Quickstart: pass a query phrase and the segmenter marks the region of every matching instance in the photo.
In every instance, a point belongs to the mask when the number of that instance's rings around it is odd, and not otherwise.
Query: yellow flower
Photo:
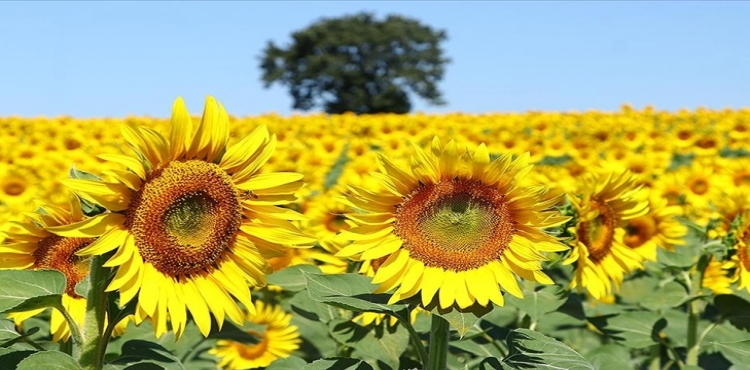
[[[736,270],[735,276],[738,280],[738,289],[745,289],[750,293],[750,211],[747,211],[742,214],[742,222],[736,231],[737,241],[735,245],[735,254],[730,258]]]
[[[269,135],[265,127],[259,127],[231,147],[226,147],[229,138],[228,117],[223,107],[209,96],[200,124],[196,131],[182,100],[178,98],[173,107],[170,138],[166,138],[152,129],[123,124],[121,132],[136,155],[100,155],[105,160],[124,165],[129,171],[113,170],[105,172],[115,181],[81,180],[64,180],[65,184],[86,200],[102,205],[110,211],[78,223],[51,229],[59,235],[73,237],[99,237],[96,241],[76,253],[80,255],[98,255],[117,250],[103,266],[115,269],[115,275],[106,291],[120,291],[119,305],[124,305],[138,296],[134,323],[150,318],[159,337],[166,332],[169,321],[177,339],[184,332],[188,310],[202,334],[209,335],[212,313],[220,327],[226,317],[237,323],[244,322],[244,314],[233,297],[254,313],[248,285],[253,287],[266,285],[265,275],[272,271],[267,259],[282,255],[288,246],[309,246],[316,240],[303,234],[287,221],[300,216],[294,211],[278,207],[296,200],[293,192],[301,186],[302,175],[295,173],[258,173],[275,149],[275,137]]]
[[[675,217],[682,215],[682,208],[678,206],[668,206],[665,198],[651,195],[649,202],[649,206],[650,210],[647,214],[634,218],[628,220],[625,227],[624,244],[640,254],[645,260],[656,261],[658,246],[673,252],[674,246],[686,244],[683,238],[687,233],[687,227],[680,223]]]
[[[78,198],[70,196],[70,210],[40,202],[40,213],[26,213],[28,220],[14,224],[4,244],[0,245],[0,268],[41,270],[52,269],[59,271],[65,275],[67,283],[62,299],[62,305],[79,325],[83,325],[87,300],[76,293],[74,287],[88,275],[88,262],[74,254],[91,243],[94,238],[79,238],[61,237],[46,230],[51,227],[73,223],[83,219]],[[70,328],[60,312],[53,309],[50,319],[50,331],[55,342],[62,340],[67,341],[70,336]],[[15,313],[8,315],[18,324],[46,310],[39,309],[30,311]]]
[[[296,326],[289,324],[292,318],[291,314],[283,312],[280,307],[267,305],[260,301],[256,301],[256,315],[251,314],[247,315],[246,320],[251,323],[265,326],[265,330],[261,333],[253,331],[247,332],[259,339],[259,343],[250,345],[228,340],[218,340],[215,348],[208,351],[220,358],[219,367],[231,370],[238,369],[249,369],[266,367],[278,359],[289,357],[291,353],[298,349],[301,342],[300,335]]]
[[[567,264],[576,263],[575,275],[570,287],[578,287],[580,291],[585,288],[597,301],[611,294],[619,287],[624,278],[624,274],[642,268],[643,257],[623,244],[626,221],[645,215],[648,211],[648,202],[639,196],[640,187],[634,187],[635,177],[627,172],[623,173],[592,176],[594,181],[588,181],[581,196],[569,196],[578,213],[578,223],[571,231],[575,236],[574,245],[571,255],[563,262]]]
[[[559,200],[554,198],[542,201],[546,187],[520,187],[519,180],[531,170],[528,154],[513,161],[509,154],[491,162],[486,146],[480,145],[474,154],[460,150],[452,140],[444,149],[436,137],[430,153],[416,147],[408,172],[399,168],[383,156],[379,157],[380,173],[373,173],[387,190],[375,192],[353,186],[346,203],[367,212],[347,214],[358,226],[341,233],[341,238],[352,242],[337,255],[379,265],[373,279],[379,292],[394,291],[390,304],[418,295],[423,306],[435,304],[442,308],[466,308],[473,305],[505,304],[500,288],[515,296],[523,297],[515,275],[544,284],[551,284],[552,280],[542,272],[541,261],[546,259],[542,253],[567,250],[565,246],[541,229],[564,223],[567,219],[549,209]]]
[[[736,268],[736,263],[732,261],[728,261],[724,262],[716,260],[712,257],[705,269],[703,273],[703,277],[702,286],[708,288],[716,295],[723,294],[732,294],[731,284],[737,281],[738,276],[730,276],[729,272],[732,268]]]

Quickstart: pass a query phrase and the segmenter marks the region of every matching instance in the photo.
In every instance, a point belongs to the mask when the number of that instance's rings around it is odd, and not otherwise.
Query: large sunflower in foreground
[[[576,262],[575,276],[570,286],[587,290],[595,299],[601,299],[610,295],[619,287],[626,273],[642,268],[644,257],[624,244],[625,228],[628,221],[644,215],[648,212],[648,201],[643,199],[640,186],[635,186],[635,176],[626,171],[618,174],[610,173],[603,175],[593,176],[593,181],[587,181],[583,195],[568,197],[578,212],[578,221],[575,227],[570,230],[575,237],[571,254],[563,263],[568,264]]]
[[[92,242],[94,238],[76,238],[62,237],[49,232],[47,228],[72,223],[83,220],[78,198],[71,195],[70,210],[47,204],[40,204],[40,213],[26,213],[27,221],[15,223],[5,243],[0,246],[0,268],[42,270],[56,270],[65,275],[67,282],[65,291],[62,295],[62,305],[79,325],[83,324],[86,306],[86,299],[75,293],[75,286],[87,276],[89,271],[88,261],[74,254]],[[50,319],[50,331],[55,342],[62,340],[67,341],[70,336],[70,329],[62,314],[57,310],[53,310]],[[17,324],[44,311],[44,309],[15,313],[9,315]]]
[[[173,107],[170,138],[166,138],[150,128],[122,125],[122,134],[136,155],[100,155],[102,159],[124,165],[129,171],[115,170],[104,173],[115,181],[73,179],[64,181],[66,185],[85,199],[103,206],[109,211],[76,224],[52,228],[58,235],[73,237],[100,237],[94,242],[76,253],[80,255],[99,255],[117,250],[104,265],[117,271],[107,290],[119,290],[119,304],[124,305],[137,296],[135,324],[150,317],[158,337],[166,332],[168,320],[178,339],[185,328],[188,310],[204,336],[211,330],[211,313],[221,326],[226,316],[238,323],[244,322],[244,313],[233,297],[253,313],[249,286],[265,286],[265,274],[272,272],[266,259],[282,255],[288,246],[310,246],[316,239],[303,235],[288,220],[299,216],[296,212],[276,206],[290,203],[296,199],[292,193],[301,186],[302,175],[297,173],[258,173],[275,150],[276,140],[262,125],[229,148],[229,120],[224,108],[212,98],[208,98],[200,123],[196,130],[182,100],[178,98]]]
[[[379,157],[380,173],[373,173],[386,190],[376,192],[353,186],[346,202],[366,213],[348,213],[349,219],[359,225],[341,233],[341,237],[353,242],[336,255],[378,265],[373,280],[380,292],[394,290],[391,303],[415,296],[421,297],[422,306],[436,304],[441,308],[466,308],[475,304],[486,306],[491,302],[501,306],[504,302],[500,288],[515,296],[523,297],[515,276],[545,284],[551,284],[552,280],[542,272],[541,261],[546,259],[542,253],[567,250],[565,246],[541,229],[562,224],[568,220],[550,209],[560,199],[554,198],[544,200],[546,187],[521,187],[518,182],[531,168],[528,153],[513,161],[510,154],[491,162],[486,145],[481,144],[473,154],[459,149],[453,140],[444,148],[436,137],[430,153],[416,147],[409,170],[402,170],[383,156]]]
[[[249,369],[266,367],[278,359],[289,357],[291,353],[298,349],[301,341],[297,326],[291,324],[292,314],[282,311],[280,307],[265,304],[261,301],[257,301],[256,314],[250,314],[246,317],[248,322],[265,327],[263,332],[247,331],[258,339],[259,343],[250,345],[230,340],[221,340],[217,341],[216,347],[208,351],[220,358],[219,367],[230,370]]]

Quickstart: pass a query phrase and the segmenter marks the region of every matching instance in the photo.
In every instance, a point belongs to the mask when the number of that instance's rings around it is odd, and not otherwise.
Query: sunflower
[[[656,261],[658,246],[672,252],[675,246],[685,244],[683,237],[687,234],[687,230],[686,226],[680,223],[675,217],[682,215],[682,208],[678,206],[668,206],[666,199],[656,196],[652,194],[649,199],[649,211],[647,214],[627,220],[623,242],[628,247],[640,254],[645,260]]]
[[[89,274],[88,261],[74,254],[92,242],[93,238],[79,238],[61,237],[46,230],[51,227],[73,223],[83,219],[78,198],[71,195],[69,210],[49,204],[39,203],[39,213],[26,213],[27,221],[15,223],[4,244],[0,245],[0,268],[42,270],[56,269],[65,275],[67,283],[62,299],[62,305],[79,325],[83,325],[87,300],[75,292],[75,286]],[[67,341],[71,334],[68,324],[60,312],[53,309],[50,319],[50,331],[53,336],[53,341]],[[8,315],[19,325],[27,319],[44,311],[43,309],[14,313]]]
[[[648,202],[640,196],[640,186],[634,186],[635,176],[626,171],[618,174],[608,173],[591,176],[583,188],[585,191],[579,196],[569,196],[570,201],[576,208],[578,215],[577,224],[569,231],[575,236],[572,252],[564,262],[566,264],[576,263],[575,277],[571,283],[571,287],[585,288],[594,298],[599,299],[611,295],[614,291],[622,282],[625,274],[642,267],[643,256],[624,244],[627,221],[643,216],[648,212]]]
[[[218,340],[215,348],[211,349],[210,353],[220,358],[218,366],[227,369],[249,369],[266,367],[278,359],[289,357],[291,353],[298,349],[301,341],[297,326],[290,324],[292,315],[283,311],[277,306],[266,305],[261,301],[256,301],[256,314],[248,314],[245,319],[251,323],[264,326],[265,330],[261,333],[251,330],[247,332],[261,340],[256,344],[250,345],[230,340]]]
[[[223,107],[209,96],[197,131],[180,97],[173,106],[170,139],[149,128],[126,125],[121,126],[123,135],[134,152],[135,156],[106,154],[99,158],[126,166],[129,171],[113,170],[106,172],[114,181],[74,179],[64,181],[67,186],[85,199],[105,207],[109,211],[81,222],[50,229],[63,237],[99,237],[96,241],[76,253],[83,256],[99,255],[116,250],[103,266],[115,269],[115,275],[106,291],[119,291],[119,304],[124,305],[137,297],[135,324],[150,317],[158,337],[166,332],[168,320],[178,339],[185,330],[188,310],[204,336],[211,330],[211,313],[221,327],[225,316],[238,323],[244,322],[244,314],[234,298],[253,313],[249,287],[264,286],[271,269],[267,259],[282,255],[288,246],[309,246],[316,240],[303,234],[287,220],[299,217],[298,213],[278,206],[295,201],[293,192],[301,186],[302,175],[297,173],[258,173],[273,152],[277,142],[262,125],[230,147],[226,147],[229,139],[228,117]]]
[[[736,243],[734,247],[735,254],[731,258],[730,262],[732,262],[735,268],[735,276],[738,280],[738,289],[746,289],[750,294],[750,211],[745,211],[741,217],[741,223],[736,231]]]
[[[500,287],[514,296],[523,297],[515,276],[544,284],[553,284],[552,280],[542,272],[541,261],[546,260],[541,252],[556,252],[568,249],[555,238],[545,233],[542,229],[562,224],[568,219],[549,209],[560,199],[542,200],[547,190],[543,187],[520,187],[519,180],[532,169],[527,154],[513,161],[509,153],[491,162],[487,148],[483,143],[474,153],[459,149],[453,140],[444,149],[436,136],[432,143],[432,152],[426,152],[415,145],[410,170],[402,170],[383,156],[379,157],[380,173],[373,173],[385,190],[376,192],[353,186],[344,202],[365,212],[346,215],[358,226],[341,232],[340,238],[353,242],[336,255],[379,265],[373,279],[373,284],[379,284],[378,292],[394,291],[390,304],[414,296],[421,297],[422,306],[435,304],[444,309],[453,307],[466,308],[475,304],[486,306],[491,302],[502,306],[504,302]]]
[[[731,284],[737,281],[737,276],[731,276],[730,271],[731,270],[736,267],[736,263],[732,261],[717,261],[712,256],[703,273],[702,286],[708,288],[716,295],[725,294],[732,294]]]

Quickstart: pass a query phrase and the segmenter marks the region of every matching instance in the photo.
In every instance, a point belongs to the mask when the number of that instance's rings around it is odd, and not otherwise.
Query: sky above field
[[[252,115],[274,112],[284,115],[292,114],[292,98],[280,84],[265,90],[257,60],[269,39],[284,47],[291,41],[290,34],[320,19],[370,11],[379,16],[394,13],[416,19],[449,34],[444,49],[451,62],[440,85],[448,105],[435,107],[415,98],[415,110],[433,113],[452,112],[483,113],[487,112],[615,110],[625,102],[639,108],[649,104],[665,110],[750,106],[750,29],[747,25],[750,2],[574,2],[337,2],[77,2],[0,2],[0,115],[45,116],[69,115],[80,117],[143,115],[168,117],[174,97],[183,96],[191,112],[200,113],[205,95],[213,95],[234,115]]]

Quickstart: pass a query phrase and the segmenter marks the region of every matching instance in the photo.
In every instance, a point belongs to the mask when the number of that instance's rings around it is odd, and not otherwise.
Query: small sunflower
[[[62,237],[47,231],[48,228],[77,222],[83,219],[78,198],[71,195],[69,211],[57,206],[39,203],[39,213],[26,213],[27,221],[14,223],[13,228],[4,244],[0,245],[0,268],[40,270],[58,270],[66,276],[67,284],[62,299],[62,305],[79,325],[83,325],[87,300],[75,292],[75,286],[87,276],[89,271],[88,261],[74,254],[91,243],[93,238]],[[58,310],[53,310],[50,319],[50,331],[53,336],[53,341],[67,341],[70,336],[70,329],[62,314]],[[18,324],[46,310],[39,309],[30,311],[15,313],[8,315]]]
[[[733,262],[736,271],[735,276],[738,280],[738,289],[746,289],[750,294],[750,215],[750,211],[746,211],[742,216],[742,222],[736,231],[737,241],[735,245],[735,254],[732,256],[730,261]]]
[[[568,249],[556,239],[544,232],[544,228],[560,225],[568,220],[550,209],[559,199],[544,199],[546,187],[520,187],[519,182],[531,169],[528,153],[513,161],[509,153],[492,162],[484,143],[473,153],[459,150],[454,140],[443,148],[438,138],[434,138],[431,153],[415,146],[409,170],[402,170],[383,156],[379,157],[380,173],[373,173],[386,190],[375,191],[350,186],[351,193],[344,202],[365,212],[346,215],[358,226],[340,233],[341,238],[352,242],[336,255],[378,265],[373,280],[379,292],[394,291],[390,304],[414,296],[421,297],[422,306],[435,304],[444,309],[453,307],[466,308],[473,305],[505,304],[500,288],[515,296],[523,297],[515,275],[543,284],[553,284],[552,280],[542,272],[541,261],[547,260],[541,252],[556,252]]]
[[[301,342],[300,335],[296,326],[291,324],[292,315],[283,311],[277,306],[267,305],[261,301],[256,301],[256,314],[248,314],[246,320],[251,323],[264,326],[265,330],[261,333],[253,331],[247,332],[259,339],[259,343],[251,345],[229,340],[218,340],[215,348],[211,349],[210,353],[220,358],[218,366],[228,370],[250,369],[266,367],[278,359],[289,357],[291,353],[298,349]]]
[[[249,287],[264,286],[271,269],[267,259],[282,255],[288,246],[311,246],[316,239],[304,235],[287,220],[299,217],[293,210],[276,207],[295,201],[294,193],[302,184],[302,175],[297,173],[259,173],[260,169],[273,154],[277,141],[262,125],[229,148],[229,119],[223,107],[209,96],[200,123],[196,131],[182,100],[178,98],[173,107],[170,138],[166,138],[150,128],[122,125],[122,134],[134,152],[135,156],[106,154],[99,157],[127,167],[128,171],[114,170],[106,172],[114,181],[73,179],[64,181],[66,185],[86,200],[99,204],[109,211],[76,224],[52,228],[59,235],[73,237],[99,237],[96,241],[76,253],[83,256],[98,255],[117,250],[104,266],[115,269],[115,276],[106,290],[119,292],[119,304],[124,305],[137,297],[136,325],[148,317],[153,322],[157,337],[165,333],[169,321],[177,339],[184,332],[188,310],[204,336],[210,332],[212,313],[220,327],[226,317],[237,323],[244,322],[244,313],[233,297],[253,313]]]
[[[649,211],[647,214],[634,218],[628,220],[625,229],[625,234],[623,240],[624,244],[638,253],[646,260],[652,261],[656,261],[657,255],[657,248],[660,247],[670,251],[674,251],[674,246],[686,244],[683,238],[687,233],[687,227],[678,221],[675,217],[683,215],[682,208],[678,206],[668,206],[666,199],[659,197],[651,196],[649,202]]]
[[[717,261],[712,257],[705,269],[703,275],[702,286],[708,288],[716,295],[723,294],[732,294],[731,284],[737,281],[738,276],[731,276],[730,271],[731,269],[736,268],[736,263],[732,261]]]
[[[614,291],[613,287],[618,288],[624,278],[624,274],[642,268],[643,256],[625,245],[623,241],[626,234],[625,227],[628,221],[645,215],[648,211],[648,202],[640,196],[640,186],[634,186],[636,177],[626,171],[619,174],[609,173],[605,175],[593,176],[593,181],[587,182],[583,195],[568,197],[578,212],[578,221],[575,227],[570,230],[575,237],[571,255],[563,262],[567,264],[576,263],[575,277],[571,283],[571,287],[585,288],[594,298],[599,299],[611,295]]]

